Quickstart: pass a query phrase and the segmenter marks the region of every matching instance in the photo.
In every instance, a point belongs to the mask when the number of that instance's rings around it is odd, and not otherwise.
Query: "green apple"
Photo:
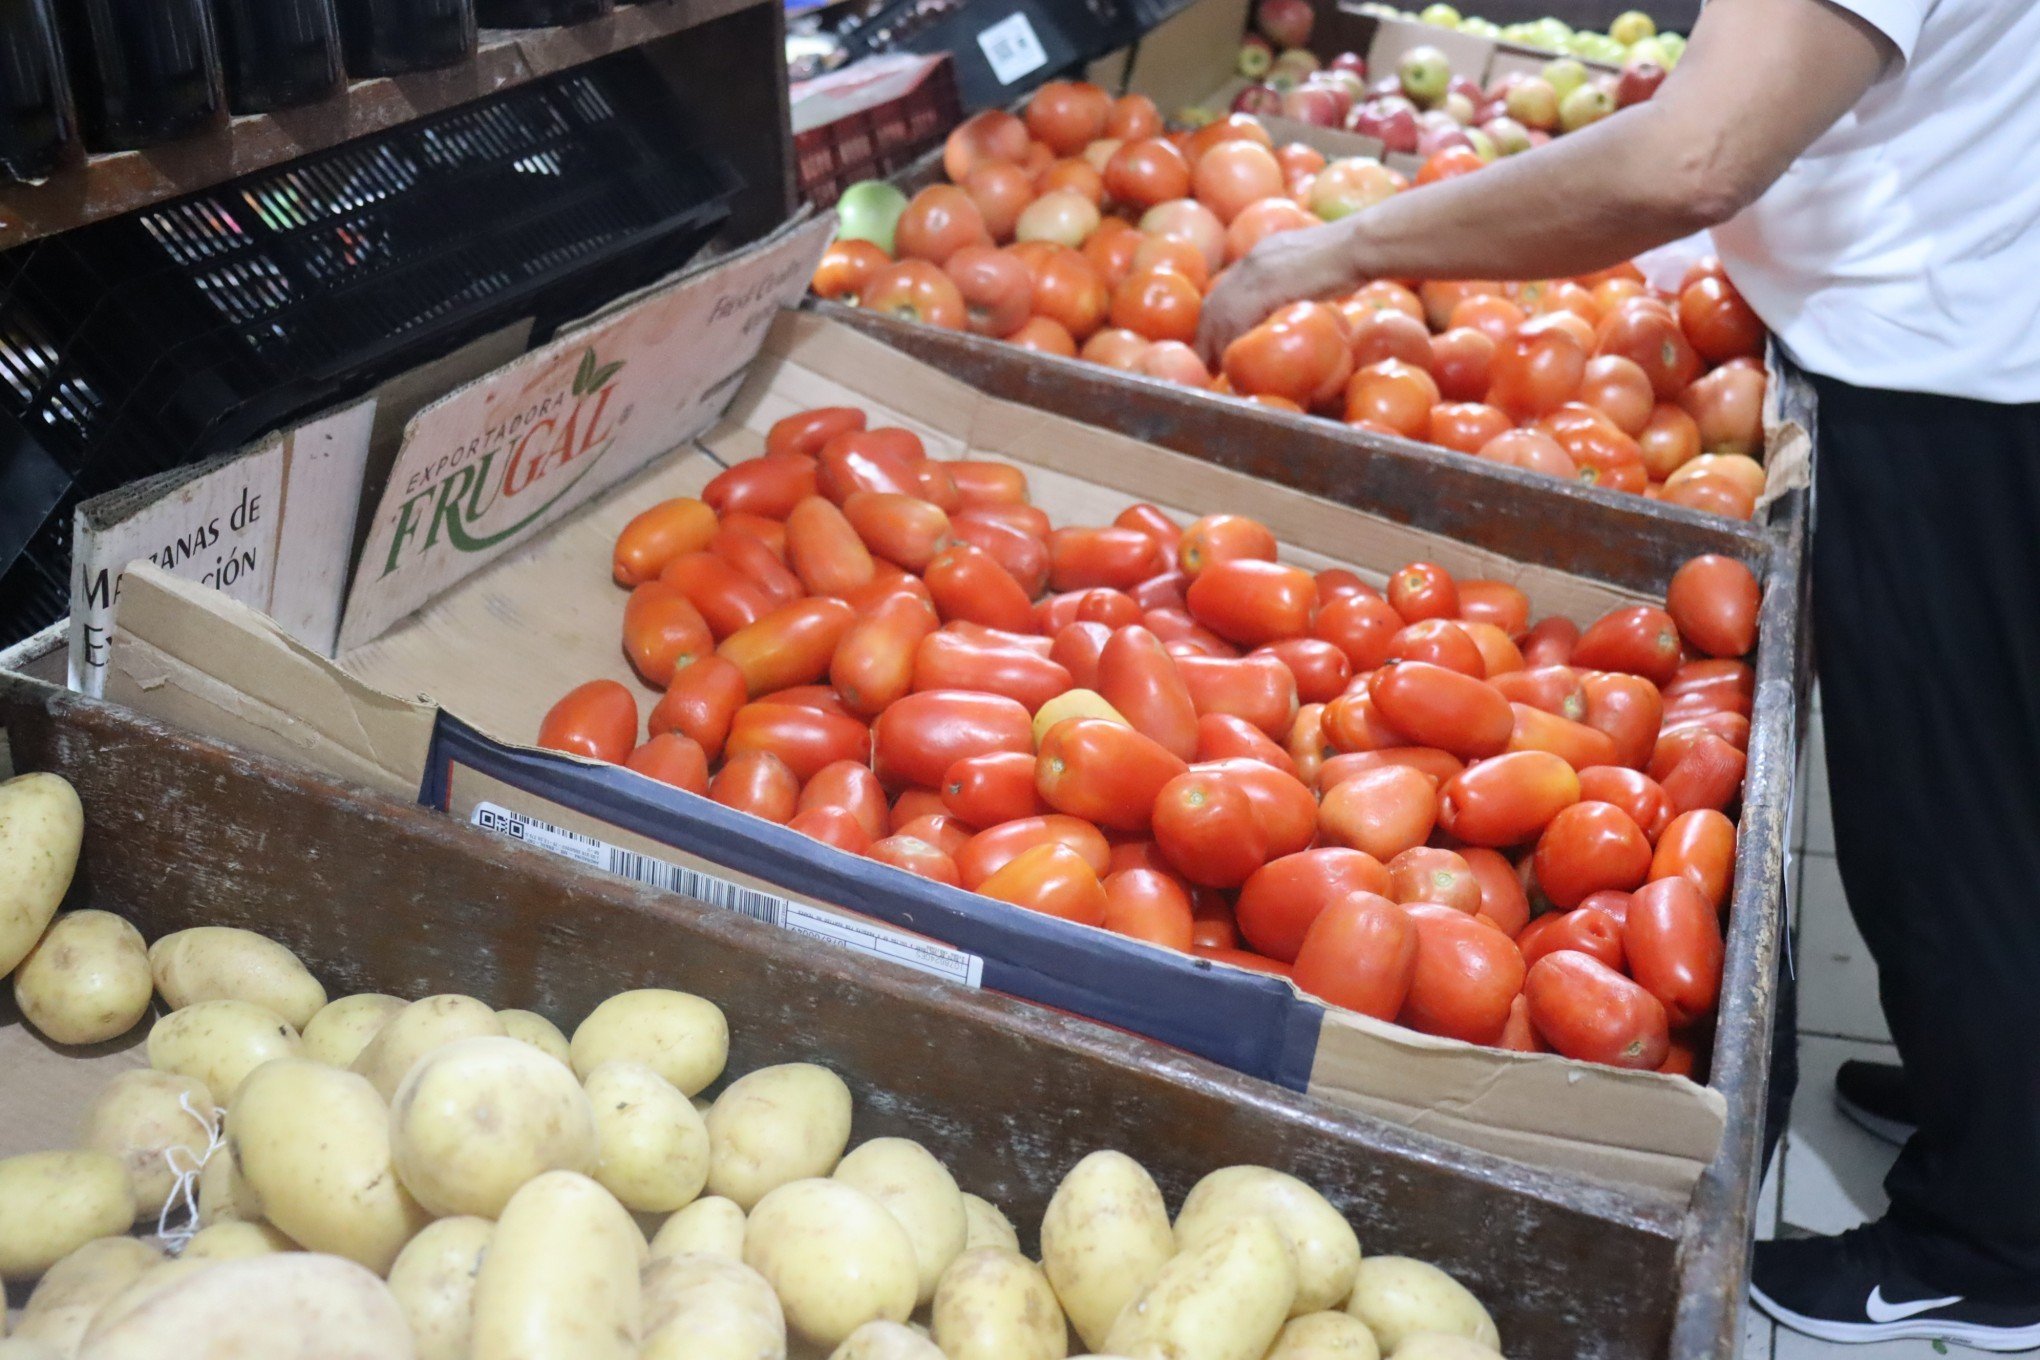
[[[1584,85],[1588,76],[1587,68],[1578,60],[1567,57],[1554,60],[1546,64],[1542,71],[1542,77],[1560,97],[1561,101],[1570,94]]]
[[[1567,23],[1555,17],[1548,16],[1533,22],[1532,26],[1535,31],[1535,40],[1542,45],[1558,50],[1574,31]]]
[[[1616,111],[1615,97],[1597,84],[1581,84],[1561,99],[1559,114],[1559,124],[1562,132],[1572,132],[1604,118]]]
[[[1632,10],[1620,14],[1609,26],[1609,35],[1618,42],[1627,46],[1656,34],[1657,30],[1654,20],[1644,12]]]
[[[1500,37],[1506,41],[1519,44],[1528,44],[1534,40],[1536,33],[1536,25],[1526,22],[1514,22],[1500,28]]]
[[[1619,63],[1625,65],[1643,62],[1650,62],[1669,69],[1670,63],[1665,46],[1658,37],[1648,37],[1629,45]]]
[[[1431,107],[1446,95],[1451,79],[1450,62],[1442,51],[1428,44],[1407,49],[1398,63],[1398,77],[1405,96],[1422,107]]]
[[[1674,32],[1658,34],[1655,40],[1662,50],[1664,59],[1662,63],[1667,69],[1674,67],[1682,56],[1687,42],[1685,36]]]
[[[1465,133],[1473,150],[1485,161],[1492,162],[1496,160],[1500,153],[1496,142],[1483,128],[1467,128]]]
[[[1461,20],[1458,31],[1474,36],[1494,40],[1501,38],[1501,29],[1491,21],[1477,16],[1469,16]]]
[[[838,219],[837,240],[867,240],[878,246],[890,256],[895,253],[895,230],[899,219],[908,205],[908,198],[901,190],[881,180],[864,180],[847,187],[836,204]]]
[[[1419,18],[1426,23],[1450,29],[1457,29],[1463,21],[1461,14],[1453,5],[1441,2],[1427,5],[1420,13]]]

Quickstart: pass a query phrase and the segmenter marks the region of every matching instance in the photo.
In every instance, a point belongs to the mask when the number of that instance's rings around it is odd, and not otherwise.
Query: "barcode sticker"
[[[1047,65],[1048,57],[1026,14],[1017,12],[979,32],[977,40],[998,80],[1008,86]]]
[[[482,801],[470,817],[474,826],[631,881],[693,898],[711,906],[863,954],[886,959],[973,989],[982,985],[983,958],[876,922],[824,910],[618,846]]]

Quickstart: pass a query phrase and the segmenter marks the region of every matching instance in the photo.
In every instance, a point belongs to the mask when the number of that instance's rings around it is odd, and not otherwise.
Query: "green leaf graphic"
[[[588,391],[593,390],[590,381],[596,371],[597,357],[594,349],[591,347],[583,353],[572,387],[572,395],[577,396],[585,395]]]
[[[591,377],[588,388],[590,394],[598,392],[610,382],[624,366],[624,361],[615,361],[597,370]]]

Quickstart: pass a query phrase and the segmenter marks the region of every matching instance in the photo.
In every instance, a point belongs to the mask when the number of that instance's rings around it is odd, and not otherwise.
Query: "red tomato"
[[[1614,765],[1582,767],[1578,775],[1581,800],[1607,803],[1622,809],[1656,844],[1672,817],[1672,810],[1661,786],[1640,771]]]
[[[1432,745],[1468,760],[1499,754],[1507,748],[1515,717],[1507,700],[1483,681],[1425,662],[1393,661],[1372,673],[1368,693],[1384,719],[1419,745]]]
[[[842,512],[871,553],[908,571],[922,572],[933,558],[951,544],[949,517],[937,506],[916,496],[892,493],[861,491],[850,494],[842,503]]]
[[[1571,457],[1553,437],[1541,430],[1525,427],[1506,432],[1483,446],[1478,455],[1483,459],[1569,481],[1578,479],[1578,469]]]
[[[1493,624],[1463,619],[1456,624],[1474,643],[1481,656],[1486,678],[1491,682],[1503,675],[1523,670],[1522,654],[1508,634]],[[1447,621],[1426,621],[1430,623],[1441,623]]]
[[[847,300],[853,304],[876,272],[891,263],[891,257],[872,242],[861,240],[837,240],[827,248],[810,283],[811,291],[819,298],[835,301]]]
[[[1217,215],[1223,223],[1230,223],[1253,203],[1282,195],[1286,184],[1280,164],[1270,149],[1249,140],[1220,142],[1195,159],[1192,174],[1194,196]]]
[[[1278,857],[1307,848],[1315,838],[1318,807],[1311,790],[1298,779],[1264,762],[1250,758],[1230,758],[1201,764],[1193,768],[1221,773],[1240,786],[1254,808],[1255,817],[1264,832],[1270,857]]]
[[[1476,455],[1495,438],[1509,431],[1512,427],[1509,417],[1498,409],[1476,401],[1446,401],[1431,407],[1428,419],[1428,439],[1431,443],[1471,456]]]
[[[1355,680],[1346,694],[1326,705],[1322,721],[1323,732],[1329,747],[1343,753],[1369,752],[1414,745],[1411,739],[1383,718],[1367,689],[1368,679],[1364,677]]]
[[[1142,867],[1112,873],[1102,881],[1107,900],[1103,926],[1114,933],[1187,952],[1194,942],[1193,912],[1189,896],[1181,885],[1166,873]]]
[[[681,670],[648,718],[647,729],[653,737],[674,730],[698,743],[712,762],[721,754],[734,715],[747,699],[747,690],[741,671],[725,658],[709,654]]]
[[[1135,270],[1113,290],[1108,316],[1111,326],[1131,330],[1153,341],[1189,342],[1196,338],[1203,297],[1195,283],[1178,271],[1166,269]]]
[[[1057,155],[1074,157],[1091,142],[1103,136],[1112,112],[1112,99],[1097,87],[1086,83],[1058,80],[1042,85],[1030,99],[1023,114],[1028,132]]]
[[[873,725],[874,767],[881,781],[892,786],[938,787],[950,767],[961,758],[998,751],[1033,751],[1031,716],[1022,704],[1002,696],[955,691],[931,691],[906,695],[883,711]]]
[[[1267,838],[1244,787],[1219,770],[1192,771],[1177,776],[1161,789],[1154,802],[1152,816],[1155,844],[1168,864],[1194,883],[1229,889],[1243,883],[1268,860]]]
[[[943,805],[933,790],[910,790],[895,800],[890,821],[892,835],[912,837],[937,848],[953,860],[973,838],[973,829],[956,818],[939,811]],[[937,812],[915,812],[919,808],[933,806]]]
[[[1287,666],[1296,679],[1299,700],[1304,703],[1324,703],[1342,694],[1352,679],[1350,662],[1343,651],[1331,642],[1311,637],[1292,637],[1273,642],[1256,650],[1253,655],[1271,655]]]
[[[1446,320],[1446,330],[1470,328],[1483,334],[1497,344],[1505,344],[1528,319],[1528,314],[1514,302],[1498,294],[1481,293],[1465,296],[1454,303]]]
[[[1553,411],[1576,396],[1585,375],[1587,351],[1558,314],[1546,314],[1524,324],[1504,343],[1498,346],[1493,362],[1487,402],[1519,418],[1540,416]]]
[[[1646,990],[1593,957],[1574,950],[1562,950],[1547,955],[1531,968],[1523,986],[1531,1023],[1554,1050],[1566,1057],[1635,1070],[1654,1070],[1665,1060],[1670,1046],[1665,1008]]]
[[[1698,650],[1715,657],[1741,657],[1755,646],[1761,587],[1747,566],[1732,558],[1711,554],[1691,559],[1675,573],[1667,593],[1667,609],[1680,634]]]
[[[1237,559],[1209,564],[1194,577],[1187,592],[1189,612],[1200,623],[1227,639],[1250,647],[1304,635],[1308,630],[1317,601],[1315,580],[1310,572],[1277,563],[1248,559]]]
[[[872,843],[864,853],[870,858],[927,879],[952,886],[962,886],[953,858],[941,849],[913,836],[896,834]]]
[[[1153,100],[1141,94],[1126,94],[1113,101],[1107,121],[1104,136],[1124,141],[1159,135],[1163,126],[1162,118]]]
[[[1659,401],[1644,429],[1637,437],[1641,456],[1648,476],[1654,481],[1662,481],[1701,454],[1700,434],[1696,422],[1678,405]],[[1739,517],[1748,517],[1746,509]]]
[[[1186,196],[1190,187],[1190,167],[1182,152],[1170,142],[1155,135],[1124,142],[1102,168],[1105,189],[1116,202],[1142,210]]]
[[[781,758],[798,781],[805,782],[827,765],[842,760],[867,762],[870,755],[870,731],[861,721],[812,708],[765,700],[744,705],[734,716],[725,748],[726,759],[752,751],[767,751]]]
[[[1461,912],[1429,903],[1405,908],[1416,929],[1418,943],[1416,964],[1409,992],[1398,1020],[1417,1031],[1490,1045],[1500,1037],[1516,996],[1523,990],[1525,967],[1515,944],[1499,930]]]
[[[1034,269],[1033,311],[1038,316],[1058,323],[1076,343],[1089,338],[1105,320],[1111,292],[1089,260],[1073,249],[1057,246],[1044,253],[1039,267]]]
[[[1033,301],[1034,277],[1020,259],[993,246],[988,239],[967,243],[947,257],[943,270],[956,286],[966,308],[966,327],[975,333],[997,338],[1012,335],[1027,320]],[[1008,167],[998,167],[993,174],[1009,171]]]
[[[873,719],[911,690],[916,652],[920,641],[935,631],[938,620],[931,604],[915,596],[902,594],[880,603],[869,615],[852,623],[845,631],[829,663],[829,677],[849,709],[860,716]]]
[[[1525,749],[1477,762],[1450,779],[1439,792],[1438,823],[1451,836],[1478,846],[1498,847],[1520,844],[1537,837],[1555,816],[1581,798],[1581,781],[1567,761],[1543,751]]]
[[[839,599],[811,598],[784,605],[726,638],[716,652],[736,665],[745,678],[748,693],[754,697],[793,686],[811,684],[826,675],[839,644],[856,620],[851,607]]]
[[[1633,439],[1641,436],[1648,426],[1656,403],[1656,395],[1647,374],[1634,362],[1619,355],[1607,354],[1591,359],[1586,366],[1577,400],[1601,412],[1623,433]]]
[[[1585,693],[1578,673],[1566,665],[1547,665],[1534,668],[1509,672],[1491,678],[1490,683],[1513,704],[1522,704],[1580,722],[1586,713]]]
[[[1119,590],[1101,587],[1079,593],[1075,621],[1102,623],[1115,630],[1138,625],[1145,611],[1128,594]]]
[[[714,640],[707,623],[680,589],[656,578],[634,588],[625,605],[623,620],[624,650],[635,671],[649,683],[662,687],[669,685],[676,670],[714,649]]]
[[[1499,852],[1485,847],[1465,846],[1459,852],[1474,874],[1480,889],[1480,915],[1512,938],[1518,938],[1531,917],[1526,892],[1513,864]]]
[[[1012,632],[1031,632],[1034,624],[1033,608],[1023,588],[990,554],[968,543],[955,543],[930,563],[923,579],[943,620],[964,620]]]
[[[1113,633],[1100,650],[1093,687],[1137,730],[1180,759],[1189,760],[1197,752],[1198,714],[1179,667],[1153,632],[1141,627],[1124,627]]]
[[[1192,894],[1193,918],[1193,951],[1201,954],[1210,949],[1234,949],[1238,946],[1239,936],[1231,907],[1222,893],[1209,889],[1200,889]]]
[[[1284,963],[1293,962],[1310,927],[1324,909],[1355,892],[1385,894],[1390,885],[1386,869],[1372,856],[1347,848],[1312,849],[1270,861],[1249,878],[1241,890],[1234,912],[1241,935],[1259,952]]]
[[[1073,817],[1051,814],[1010,822],[979,832],[952,852],[964,887],[975,890],[976,886],[1026,850],[1045,844],[1060,844],[1074,851],[1096,876],[1110,872],[1110,850],[1101,831],[1089,823]]]
[[[1186,594],[1188,579],[1179,571],[1169,569],[1141,583],[1132,593],[1132,597],[1144,612],[1159,609],[1183,610],[1187,602]],[[1167,550],[1168,560],[1174,560],[1173,548]]]
[[[1128,591],[1163,569],[1156,541],[1140,530],[1113,528],[1064,528],[1050,534],[1050,586],[1057,591],[1082,590],[1101,587]]]
[[[1336,645],[1347,656],[1353,675],[1369,671],[1383,664],[1390,656],[1390,642],[1404,626],[1403,618],[1393,606],[1379,596],[1354,594],[1331,600],[1322,605],[1313,623],[1313,635]]]
[[[1511,1004],[1510,1014],[1502,1033],[1494,1045],[1501,1050],[1531,1053],[1544,1053],[1550,1051],[1530,1023],[1527,999],[1520,995]]]
[[[1435,153],[1426,160],[1414,180],[1415,185],[1422,186],[1472,173],[1486,166],[1487,160],[1469,146],[1455,146]]]
[[[1660,780],[1668,801],[1676,814],[1706,809],[1720,810],[1729,805],[1740,793],[1747,762],[1745,753],[1720,736],[1708,731],[1702,734],[1693,745]]]
[[[1426,370],[1392,358],[1357,369],[1346,384],[1343,412],[1345,422],[1356,425],[1372,423],[1408,438],[1422,440],[1430,435],[1430,411],[1441,402],[1438,386]]]
[[[1239,650],[1198,623],[1181,609],[1160,608],[1147,610],[1141,622],[1162,641],[1171,654],[1180,660],[1185,650],[1200,656],[1235,659],[1240,656]]]
[[[782,520],[800,500],[815,493],[817,466],[814,459],[798,454],[768,455],[736,463],[709,481],[702,493],[702,500],[719,514],[749,513]]]
[[[1025,472],[1011,464],[969,460],[951,460],[944,464],[956,486],[965,514],[1006,518],[1018,527],[1044,538],[1049,528],[1046,515],[1028,504],[1028,490]]]
[[[771,822],[783,824],[791,819],[796,809],[800,785],[799,779],[781,758],[769,751],[754,750],[729,757],[711,782],[710,795],[713,801]]]
[[[1426,662],[1478,679],[1486,678],[1486,665],[1482,651],[1465,628],[1453,620],[1441,618],[1428,618],[1402,628],[1389,639],[1387,659]]]
[[[637,514],[619,534],[613,551],[612,574],[618,584],[634,588],[655,579],[672,558],[705,549],[716,532],[716,514],[705,502],[690,498],[677,498],[661,502]]]
[[[1059,843],[1040,844],[1022,852],[976,887],[979,894],[1033,911],[1089,925],[1104,924],[1108,898],[1096,874],[1078,853]]]
[[[962,330],[968,313],[963,298],[952,279],[937,265],[925,259],[907,259],[875,271],[867,281],[857,301],[861,307],[885,316],[945,329]],[[963,200],[974,214],[977,210],[966,195]]]
[[[1391,360],[1428,371],[1433,361],[1431,336],[1422,321],[1393,308],[1370,308],[1348,318],[1355,366],[1361,368]]]
[[[1435,824],[1437,801],[1436,782],[1418,769],[1400,765],[1387,765],[1357,773],[1325,788],[1319,807],[1319,831],[1325,842],[1364,852],[1379,860],[1388,860],[1408,849],[1423,844]]]
[[[1331,1004],[1384,1020],[1393,1020],[1404,1008],[1416,967],[1417,931],[1407,912],[1399,904],[1372,892],[1354,892],[1327,905],[1309,926],[1296,954],[1294,979],[1299,987]]]
[[[1653,853],[1646,835],[1626,813],[1607,803],[1581,802],[1564,809],[1554,816],[1538,841],[1533,860],[1538,884],[1553,904],[1565,910],[1577,906],[1588,894],[1605,889],[1630,891],[1646,881]]]
[[[1391,897],[1400,904],[1408,905],[1427,902],[1449,907],[1471,916],[1479,912],[1481,899],[1480,886],[1469,865],[1460,855],[1450,850],[1421,846],[1402,851],[1386,865],[1391,878]]]
[[[1033,756],[1023,752],[1003,751],[965,758],[950,766],[941,790],[944,804],[952,814],[971,825],[982,828],[1044,814],[1051,810],[1040,800],[1035,787]]]
[[[625,762],[625,767],[649,777],[698,795],[707,796],[709,786],[708,761],[699,744],[676,732],[666,732],[653,737],[633,751]]]
[[[1201,764],[1238,758],[1259,761],[1300,780],[1298,768],[1291,754],[1275,743],[1264,733],[1243,719],[1227,714],[1211,713],[1196,719],[1194,761]]]
[[[1326,705],[1302,705],[1282,746],[1294,766],[1295,775],[1308,786],[1316,787],[1323,766],[1334,753],[1324,733],[1323,720]]]
[[[1155,800],[1164,785],[1187,769],[1187,763],[1141,733],[1110,720],[1077,718],[1058,723],[1041,739],[1036,766],[1037,787],[1044,800],[1057,810],[1115,830],[1138,831],[1148,827]]]
[[[1008,525],[965,515],[951,521],[950,531],[955,541],[976,547],[990,556],[1020,585],[1023,597],[1031,599],[1046,590],[1049,564],[1046,545],[1040,540]]]
[[[1282,397],[1306,408],[1321,404],[1342,392],[1352,371],[1352,354],[1349,340],[1337,313],[1321,304],[1305,303],[1285,307],[1226,346],[1221,368],[1235,391],[1243,395]]]
[[[1389,580],[1386,599],[1406,624],[1428,619],[1452,619],[1460,614],[1460,603],[1456,581],[1444,568],[1425,562],[1412,562],[1397,570]]]
[[[1466,768],[1464,762],[1444,751],[1428,747],[1402,746],[1339,754],[1325,759],[1319,772],[1318,782],[1321,793],[1328,792],[1339,784],[1364,772],[1389,766],[1401,766],[1416,770],[1441,786]]]
[[[963,248],[975,245],[989,247],[992,239],[976,203],[960,186],[939,183],[919,191],[902,213],[895,227],[896,252],[900,258],[926,260],[941,266]]]
[[[1177,560],[1183,575],[1192,582],[1207,568],[1227,561],[1250,560],[1272,563],[1276,560],[1278,545],[1271,531],[1257,521],[1241,516],[1220,514],[1202,517],[1182,531],[1177,544]]]
[[[775,605],[783,605],[799,599],[806,593],[804,587],[766,540],[743,528],[724,528],[719,530],[711,541],[709,550],[765,591]]]
[[[785,527],[782,521],[744,512],[733,512],[722,515],[718,538],[722,532],[749,534],[764,544],[783,565],[785,561]]]
[[[1532,967],[1544,956],[1562,950],[1573,950],[1590,956],[1618,972],[1625,968],[1622,922],[1602,911],[1584,904],[1572,910],[1549,913],[1530,922],[1515,939],[1527,967]]]
[[[1179,655],[1175,660],[1200,716],[1210,713],[1225,713],[1244,719],[1277,741],[1286,735],[1299,708],[1295,680],[1288,667],[1272,656],[1234,658]]]
[[[811,595],[840,596],[869,583],[876,575],[871,555],[854,527],[835,504],[817,494],[800,501],[787,517],[789,564]]]
[[[1499,342],[1490,336],[1472,328],[1458,326],[1432,338],[1429,369],[1442,397],[1448,402],[1481,403],[1490,387],[1493,364]]]
[[[1074,622],[1057,631],[1052,645],[1051,658],[1068,670],[1076,687],[1097,690],[1100,662],[1103,650],[1113,635],[1113,630],[1096,623]]]
[[[999,644],[942,629],[923,638],[914,656],[912,685],[915,691],[970,691],[1004,696],[1022,703],[1030,713],[1074,686],[1066,668],[1028,648]]]
[[[1739,356],[1761,357],[1765,335],[1763,324],[1725,276],[1698,278],[1680,290],[1678,302],[1679,322],[1684,333],[1700,356],[1716,365]]]
[[[824,804],[797,811],[787,823],[788,828],[828,845],[854,855],[864,855],[874,841],[852,812],[844,808]]]
[[[1155,539],[1167,562],[1173,563],[1184,531],[1170,516],[1151,504],[1137,503],[1122,511],[1113,522],[1114,526],[1140,530]]]
[[[721,558],[706,551],[684,554],[671,560],[660,574],[659,583],[680,591],[698,612],[716,637],[726,637],[769,613],[774,606],[772,596]]]
[[[1663,1004],[1669,1021],[1676,1026],[1693,1025],[1713,1013],[1719,999],[1725,949],[1715,909],[1684,877],[1670,876],[1649,883],[1635,892],[1622,931],[1630,970],[1637,983]]]
[[[1670,680],[1678,668],[1680,656],[1680,632],[1669,614],[1663,610],[1647,606],[1632,606],[1611,611],[1584,631],[1573,651],[1572,664],[1584,669],[1614,671],[1643,677],[1660,686]]]
[[[1508,749],[1517,752],[1545,752],[1555,755],[1576,770],[1614,763],[1618,753],[1614,740],[1604,732],[1585,724],[1524,704],[1511,704],[1514,721]]]
[[[1583,720],[1585,724],[1609,735],[1616,745],[1614,764],[1640,769],[1654,750],[1663,714],[1663,701],[1654,683],[1639,676],[1604,672],[1585,675],[1580,683],[1587,703]]]
[[[1733,882],[1736,831],[1734,825],[1722,812],[1710,809],[1700,809],[1675,816],[1659,837],[1649,871],[1651,881],[1675,876],[1689,881],[1717,913],[1727,906]]]
[[[613,763],[625,762],[637,745],[638,715],[636,699],[622,684],[612,680],[594,680],[572,689],[547,711],[538,729],[537,746]]]
[[[875,840],[886,835],[891,820],[882,789],[866,763],[846,759],[824,766],[807,781],[796,804],[798,813],[820,807],[838,808],[852,816],[863,830],[868,840]]]

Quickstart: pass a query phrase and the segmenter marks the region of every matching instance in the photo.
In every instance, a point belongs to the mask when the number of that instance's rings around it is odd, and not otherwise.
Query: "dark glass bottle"
[[[474,0],[336,0],[348,74],[357,77],[393,75],[454,65],[474,57],[478,40]]]
[[[494,28],[521,28],[571,25],[610,13],[614,7],[614,0],[477,0],[478,19],[484,26]]]
[[[311,103],[334,95],[345,85],[337,21],[331,0],[214,0],[220,45],[231,111],[237,114],[261,113]]]
[[[36,181],[46,178],[62,163],[77,137],[76,122],[53,14],[45,0],[0,0],[0,180]]]
[[[223,79],[207,0],[59,0],[58,7],[79,116],[87,146],[96,151],[134,149],[197,133],[220,117],[225,107]]]

